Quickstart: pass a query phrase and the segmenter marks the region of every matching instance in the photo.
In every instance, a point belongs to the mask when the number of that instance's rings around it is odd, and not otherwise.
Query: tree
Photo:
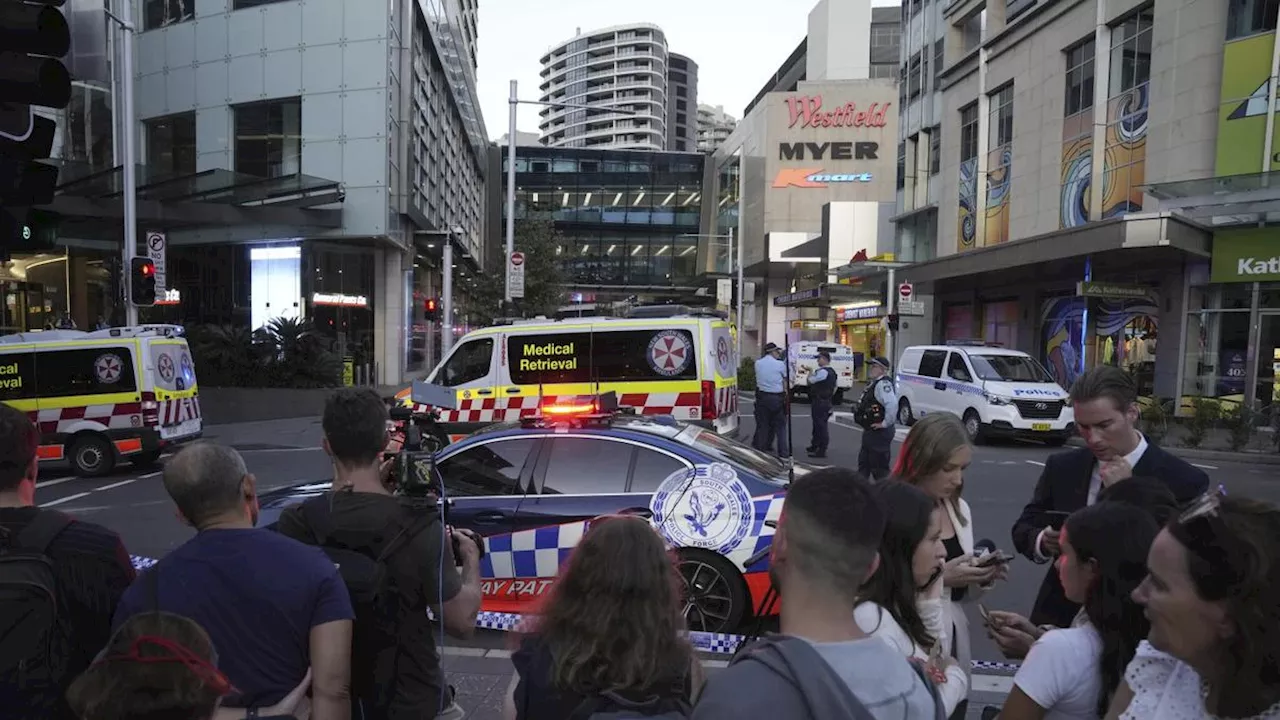
[[[557,249],[566,241],[551,221],[537,220],[517,220],[515,224],[515,249],[525,254],[525,297],[513,300],[517,314],[528,317],[539,315],[552,316],[564,303],[567,278],[557,256]],[[505,278],[506,262],[504,257],[503,265],[493,271],[482,274],[474,292],[479,308],[501,308],[505,292]]]

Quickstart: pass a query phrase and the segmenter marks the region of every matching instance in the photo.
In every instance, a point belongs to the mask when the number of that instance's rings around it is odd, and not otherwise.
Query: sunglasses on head
[[[1232,584],[1240,580],[1242,575],[1236,568],[1235,558],[1242,557],[1236,536],[1223,521],[1221,515],[1221,501],[1227,494],[1225,487],[1221,485],[1194,500],[1180,515],[1176,522],[1189,542],[1187,549],[1208,563],[1214,582]]]

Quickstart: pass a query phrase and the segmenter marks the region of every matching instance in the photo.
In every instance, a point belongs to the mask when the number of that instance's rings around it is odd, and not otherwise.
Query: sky
[[[584,33],[603,27],[642,22],[656,24],[665,31],[670,51],[690,57],[699,67],[698,101],[702,104],[723,105],[727,113],[740,119],[744,108],[807,34],[808,12],[817,3],[804,0],[504,0],[479,0],[479,24],[478,91],[487,134],[494,140],[507,133],[509,80],[517,80],[521,100],[539,100],[539,60],[551,47],[573,37],[579,26]],[[522,105],[519,111],[517,126],[521,132],[537,132],[538,106]],[[896,0],[870,0],[873,6],[900,5]]]

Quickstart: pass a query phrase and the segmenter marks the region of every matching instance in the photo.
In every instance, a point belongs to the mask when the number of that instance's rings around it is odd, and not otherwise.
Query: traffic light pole
[[[134,101],[134,54],[135,26],[132,20],[132,9],[130,0],[122,0],[115,3],[118,15],[108,11],[108,15],[120,28],[120,78],[115,87],[120,91],[113,101],[119,98],[121,107],[119,136],[121,141],[120,160],[122,164],[124,226],[123,224],[121,282],[126,285],[131,282],[132,261],[137,252],[137,233],[136,124]],[[132,301],[131,290],[126,286],[123,296],[127,326],[139,325],[138,308]]]

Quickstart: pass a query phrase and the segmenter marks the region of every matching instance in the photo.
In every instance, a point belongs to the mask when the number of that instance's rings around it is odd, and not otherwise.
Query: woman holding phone
[[[964,472],[972,461],[972,448],[963,425],[955,416],[943,412],[925,416],[912,427],[901,448],[893,477],[926,492],[943,511],[941,519],[941,540],[946,551],[946,562],[943,569],[942,608],[945,626],[951,635],[951,644],[943,652],[956,658],[966,674],[971,670],[970,631],[967,616],[959,603],[973,602],[998,580],[1007,578],[1008,566],[1002,562],[980,564],[974,553],[974,528],[969,504],[962,498]],[[952,717],[964,718],[968,703],[962,702]]]
[[[968,695],[968,677],[956,659],[943,651],[948,644],[947,626],[943,619],[941,579],[946,553],[941,537],[944,512],[928,494],[904,483],[889,483],[876,487],[887,513],[887,522],[880,548],[880,565],[862,588],[854,612],[855,620],[863,631],[886,642],[908,658],[925,666],[934,680],[947,713],[952,714]]]

